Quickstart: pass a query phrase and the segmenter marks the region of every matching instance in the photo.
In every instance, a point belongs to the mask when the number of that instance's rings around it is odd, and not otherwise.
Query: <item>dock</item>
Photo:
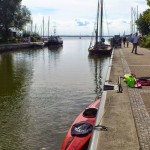
[[[44,47],[44,42],[28,42],[24,43],[20,42],[22,43],[7,44],[0,44],[0,52],[8,51],[17,49],[32,48],[40,48]]]
[[[122,89],[122,93],[115,90],[104,91],[101,98],[101,104],[99,108],[96,120],[94,129],[92,133],[92,137],[89,145],[88,150],[150,150],[150,86],[142,86],[142,88],[131,88],[127,86],[125,82],[121,78]],[[150,76],[150,50],[143,48],[138,47],[138,54],[131,53],[132,49],[132,43],[130,43],[129,48],[125,47],[114,49],[110,63],[107,76],[108,79],[105,81],[111,84],[117,85],[119,75],[120,76],[124,76],[124,74],[133,73],[138,77]]]

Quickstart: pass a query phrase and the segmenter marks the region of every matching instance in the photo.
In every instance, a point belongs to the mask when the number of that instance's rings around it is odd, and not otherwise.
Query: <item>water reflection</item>
[[[95,92],[97,97],[100,97],[102,94],[103,87],[105,76],[107,71],[108,63],[109,58],[105,57],[91,56],[90,55],[88,56],[91,70],[92,73],[93,71],[94,80],[95,84],[95,88],[94,92]]]
[[[30,64],[23,58],[22,57],[18,63],[17,58],[21,56],[17,54],[15,58],[12,53],[5,53],[1,55],[0,64],[0,126],[1,124],[0,133],[0,149],[14,149],[19,150],[22,146],[23,148],[24,134],[26,131],[28,126],[27,126],[30,116],[29,118],[27,111],[29,111],[25,108],[28,108],[28,101],[26,98],[27,93],[28,93],[30,82],[32,77],[32,73],[30,68]]]
[[[48,51],[50,55],[54,56],[52,57],[59,56],[63,48],[63,47],[52,46],[50,47],[49,45],[48,50],[50,51]]]
[[[48,50],[55,51],[63,50],[61,49],[64,47],[61,46],[48,46]]]
[[[54,67],[56,67],[59,60],[60,56],[62,52],[63,47],[51,46],[49,46],[48,49],[48,54],[49,60],[48,58],[49,62],[49,67],[50,69],[52,64],[53,65],[54,63]]]
[[[54,48],[48,48],[29,50],[28,49],[0,54],[0,126],[1,124],[0,133],[0,149],[13,150],[41,150],[42,148],[48,150],[58,150],[63,141],[63,139],[75,117],[92,102],[96,95],[100,95],[103,82],[107,67],[108,59],[102,58],[103,59],[88,58],[88,53],[89,39],[85,39],[64,39],[64,47]]]

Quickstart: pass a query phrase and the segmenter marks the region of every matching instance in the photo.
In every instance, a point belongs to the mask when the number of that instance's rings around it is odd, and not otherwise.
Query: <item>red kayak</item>
[[[91,137],[93,126],[95,122],[96,116],[100,102],[100,99],[98,99],[95,101],[87,107],[84,111],[79,114],[71,126],[67,134],[61,147],[61,150],[82,150],[87,149],[89,141]]]
[[[141,86],[150,86],[150,80],[148,79],[144,79],[140,78],[142,79],[138,79],[137,78],[136,83],[141,84]]]

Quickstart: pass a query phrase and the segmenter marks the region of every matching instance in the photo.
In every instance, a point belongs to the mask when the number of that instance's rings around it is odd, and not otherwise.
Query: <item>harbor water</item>
[[[59,150],[66,134],[70,126],[78,114],[92,102],[96,97],[101,95],[103,85],[106,75],[110,57],[88,57],[88,47],[90,43],[90,38],[63,38],[63,47],[57,48],[52,47],[48,49],[47,47],[40,49],[33,49],[15,50],[0,54],[0,150]]]

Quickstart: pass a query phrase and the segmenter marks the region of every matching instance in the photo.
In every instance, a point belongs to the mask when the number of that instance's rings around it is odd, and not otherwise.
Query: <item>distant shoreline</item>
[[[94,37],[96,36],[86,35],[59,35],[57,36],[64,37],[82,37],[80,38],[85,37]],[[114,37],[112,36],[102,36],[105,37]],[[44,36],[44,38],[47,38],[49,36]]]

